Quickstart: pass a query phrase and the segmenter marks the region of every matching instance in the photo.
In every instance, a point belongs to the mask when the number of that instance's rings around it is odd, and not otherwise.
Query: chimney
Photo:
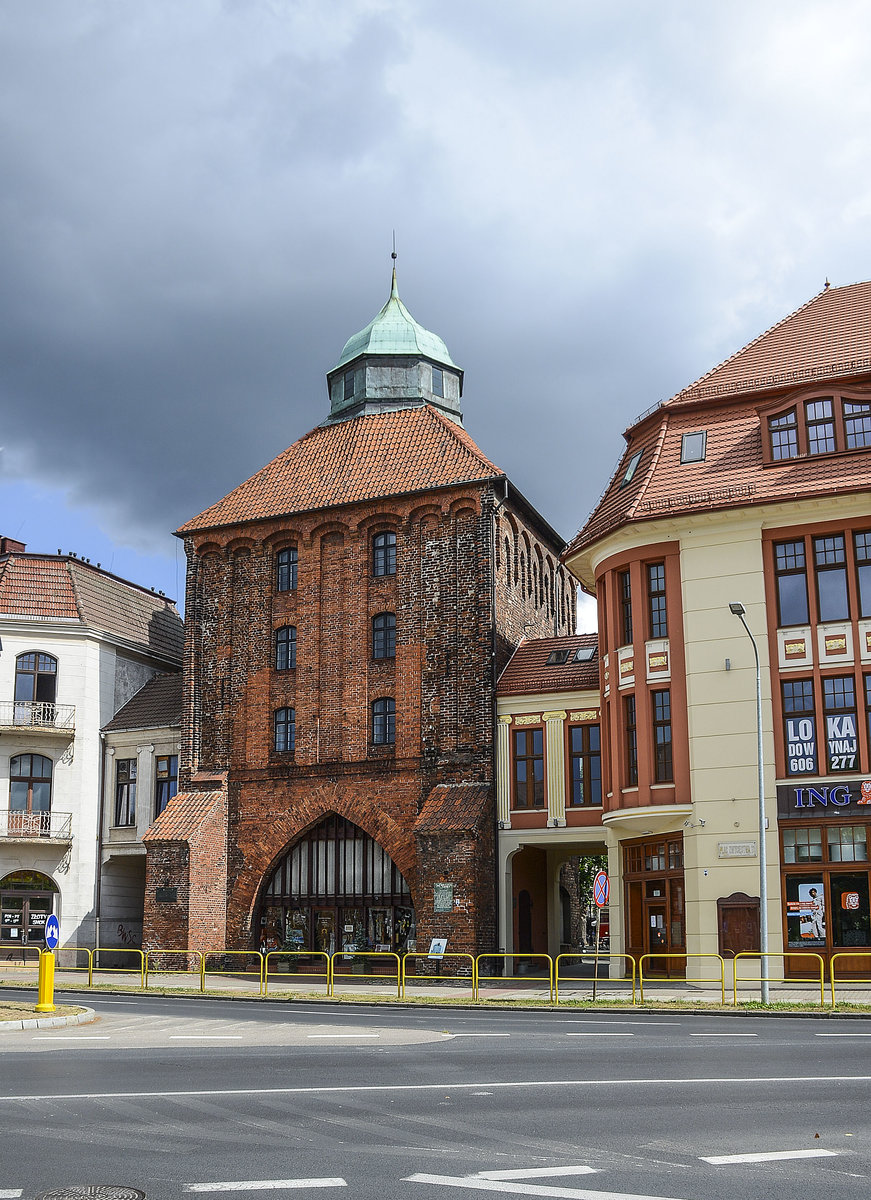
[[[10,537],[0,536],[0,555],[16,552],[24,552],[26,548],[26,544]]]

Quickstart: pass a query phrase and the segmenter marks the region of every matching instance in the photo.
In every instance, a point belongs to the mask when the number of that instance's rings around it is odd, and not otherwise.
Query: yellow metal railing
[[[202,960],[203,991],[205,991],[205,981],[208,976],[231,976],[235,978],[252,976],[256,976],[259,996],[263,994],[264,959],[261,951],[239,950],[224,950],[203,951]],[[208,961],[215,958],[224,960],[224,966],[209,967]],[[245,962],[252,959],[256,960],[257,965],[255,970],[246,969]],[[228,966],[226,960],[242,959],[240,967]]]
[[[140,988],[145,988],[145,953],[139,948],[127,948],[121,949],[109,947],[99,947],[90,952],[89,986],[93,986],[93,975],[95,971],[103,973],[120,973],[139,974]],[[138,965],[133,967],[109,967],[101,965],[99,959],[100,954],[109,954],[118,955],[131,955]]]
[[[848,951],[835,953],[830,960],[829,967],[831,988],[832,1006],[836,1006],[836,978],[835,963],[840,958],[859,958],[871,960],[871,952],[865,951]],[[851,977],[849,982],[863,984],[871,984],[871,978],[861,978]],[[849,981],[843,979],[839,982],[847,982]]]
[[[554,966],[554,994],[555,1002],[559,1004],[560,961],[570,959],[588,961],[597,958],[601,960],[620,959],[631,964],[632,1005],[636,1004],[636,961],[632,955],[620,953],[608,953],[600,951],[597,956],[594,952],[573,952],[562,953],[557,956]],[[583,980],[583,984],[588,983],[592,988],[593,978],[587,982],[586,978],[574,976],[564,976],[565,980],[571,978],[577,981]]]
[[[200,982],[200,991],[205,992],[205,982],[203,966],[204,962],[204,956],[202,952],[193,950],[161,949],[156,948],[145,951],[143,986],[147,990],[149,974],[174,975],[188,975],[197,974]],[[185,961],[194,960],[197,965],[193,968],[186,966],[180,969],[153,965],[155,959],[161,955],[174,957],[183,956]]]
[[[725,961],[719,954],[709,953],[697,953],[658,952],[642,955],[638,960],[640,998],[642,1005],[644,1001],[644,977],[643,964],[645,960],[668,959],[678,959],[686,963],[691,959],[715,959],[720,965],[720,971],[718,977],[709,979],[705,978],[693,979],[693,983],[719,983],[721,988],[721,1002],[725,1005]]]
[[[309,978],[323,975],[325,980],[327,998],[332,995],[332,975],[331,962],[329,953],[322,951],[270,951],[265,955],[263,970],[263,995],[268,994],[268,989],[270,973],[270,960],[300,958],[324,960],[324,971],[291,971],[289,964],[286,972],[271,971],[272,976],[284,975],[297,977],[302,976]]]
[[[476,963],[474,956],[463,952],[448,953],[438,956],[431,955],[425,953],[406,953],[402,959],[402,971],[400,995],[403,1000],[406,996],[406,986],[408,978],[408,969],[406,964],[411,960],[437,961],[440,965],[443,959],[455,959],[468,960],[472,966],[470,976],[458,974],[454,975],[443,975],[439,969],[438,974],[418,976],[415,972],[414,978],[419,978],[426,983],[436,979],[447,982],[459,980],[471,987],[471,998],[476,1000],[478,995]]]
[[[331,957],[332,987],[332,994],[335,995],[335,986],[337,979],[346,980],[352,978],[395,979],[397,988],[397,998],[401,998],[402,973],[400,956],[396,952],[374,951],[357,951],[351,952],[340,950],[333,953]],[[337,962],[359,959],[393,960],[395,964],[395,972],[381,973],[376,971],[370,972],[357,970],[346,972],[337,969]]]
[[[550,955],[542,953],[518,953],[493,952],[477,955],[475,961],[478,997],[480,999],[480,986],[482,982],[499,982],[510,981],[531,983],[530,975],[515,975],[511,974],[493,975],[482,975],[480,965],[483,960],[491,960],[496,959],[505,961],[506,965],[508,960],[542,960],[548,964],[548,975],[549,997],[552,1003],[554,998],[554,962]]]
[[[746,977],[738,975],[738,959],[759,959],[766,958],[816,960],[819,966],[820,1004],[825,1007],[825,961],[819,954],[805,951],[794,953],[785,948],[783,951],[763,954],[759,952],[741,952],[735,955],[733,962],[733,1006],[738,1006],[737,987],[740,982],[761,983],[761,960],[760,962],[760,976]],[[769,980],[777,982],[784,982],[793,977],[768,975]]]

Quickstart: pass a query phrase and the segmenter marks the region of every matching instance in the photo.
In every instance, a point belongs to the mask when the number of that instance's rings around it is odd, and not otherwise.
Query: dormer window
[[[871,447],[871,403],[845,397],[829,395],[807,399],[767,418],[768,435],[767,456],[770,462],[778,462],[867,448]]]
[[[621,487],[627,486],[632,480],[636,472],[641,460],[643,453],[643,449],[632,455],[626,467],[620,486]]]
[[[444,373],[441,368],[432,366],[432,394],[437,397],[444,398]]]

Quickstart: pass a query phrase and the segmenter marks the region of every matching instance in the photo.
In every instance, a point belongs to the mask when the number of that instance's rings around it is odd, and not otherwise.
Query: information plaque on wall
[[[439,913],[451,912],[453,908],[454,888],[453,883],[438,882],[434,884],[433,897],[433,908],[434,912]]]
[[[177,902],[177,888],[173,887],[157,887],[155,899],[157,903],[173,903]]]

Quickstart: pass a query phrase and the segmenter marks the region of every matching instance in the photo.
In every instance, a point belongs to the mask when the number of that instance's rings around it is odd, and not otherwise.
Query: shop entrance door
[[[23,896],[6,893],[2,898],[2,913],[0,919],[0,945],[21,949],[22,957],[25,957],[25,947],[32,946],[36,953],[44,948],[44,932],[47,919],[52,911],[52,896]]]
[[[646,912],[647,952],[651,954],[665,954],[668,950],[667,915],[667,908],[665,903],[661,901],[647,901],[645,905]],[[668,964],[668,959],[652,959],[649,964],[648,969],[652,972],[666,972]]]
[[[315,908],[312,915],[313,923],[313,948],[318,951],[332,955],[337,948],[336,941],[337,912],[335,908]]]

